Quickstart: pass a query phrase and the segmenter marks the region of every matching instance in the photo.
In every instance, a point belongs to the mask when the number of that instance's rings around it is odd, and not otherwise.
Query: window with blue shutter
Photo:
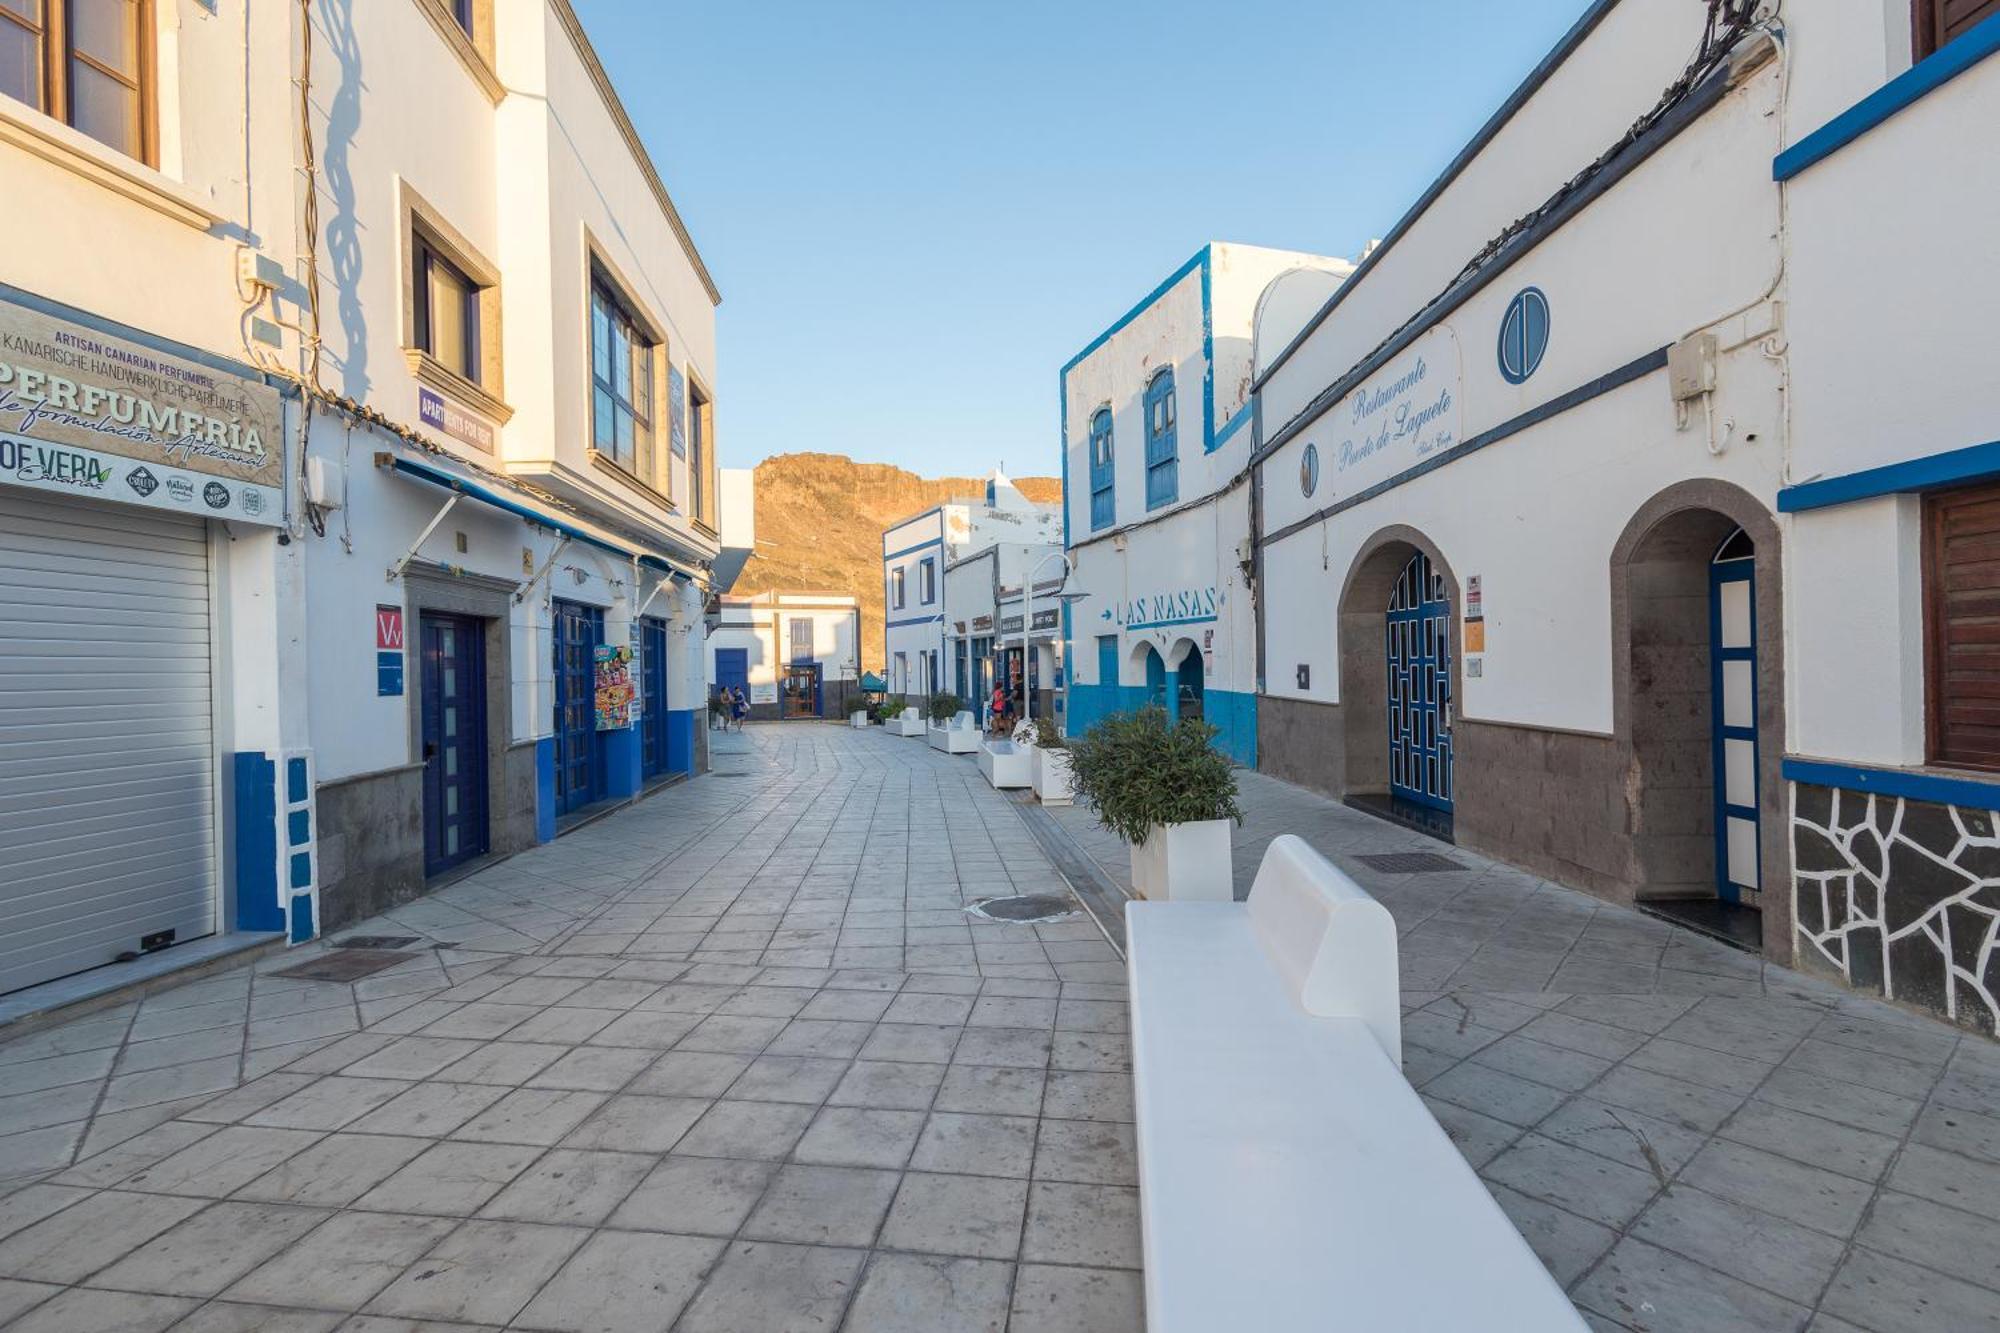
[[[1089,441],[1089,462],[1091,509],[1091,526],[1093,530],[1112,525],[1115,514],[1112,415],[1108,407],[1100,409],[1092,416]]]
[[[1177,500],[1177,442],[1174,379],[1171,368],[1162,368],[1148,384],[1144,398],[1146,430],[1146,501],[1149,510],[1173,503]]]

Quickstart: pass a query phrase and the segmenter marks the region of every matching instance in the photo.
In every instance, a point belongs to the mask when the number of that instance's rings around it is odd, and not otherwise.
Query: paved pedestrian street
[[[408,961],[349,985],[286,980],[275,974],[331,949],[306,948],[0,1044],[0,1326],[39,1330],[390,1330],[489,1327],[558,1330],[1105,1330],[1140,1327],[1139,1252],[1123,966],[1087,916],[1045,925],[981,922],[963,910],[982,898],[1062,889],[1015,810],[971,769],[916,744],[822,727],[764,727],[716,741],[716,770],[348,932],[417,937]]]
[[[778,723],[715,739],[715,770],[337,936],[404,936],[406,960],[350,984],[286,979],[279,972],[346,951],[313,945],[0,1043],[0,1324],[18,1330],[554,1330],[1123,1330],[1143,1320],[1123,964],[1087,914],[1041,924],[987,921],[964,910],[986,898],[1064,892],[1054,861],[1123,875],[1123,849],[1080,810],[1041,812],[988,789],[971,762],[874,730]],[[1301,832],[1388,904],[1402,930],[1407,1075],[1557,1277],[1602,1331],[2000,1330],[2000,1051],[1990,1042],[1781,969],[1246,772],[1237,891],[1276,832]],[[1360,856],[1442,851],[1461,869],[1392,873]]]

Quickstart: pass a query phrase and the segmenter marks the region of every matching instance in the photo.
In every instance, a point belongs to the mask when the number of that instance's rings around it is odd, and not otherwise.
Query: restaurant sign
[[[0,483],[272,526],[283,522],[284,447],[281,395],[265,384],[28,308],[0,303]]]

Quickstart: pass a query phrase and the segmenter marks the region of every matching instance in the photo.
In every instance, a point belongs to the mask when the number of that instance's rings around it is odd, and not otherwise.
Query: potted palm
[[[1236,782],[1228,761],[1209,744],[1218,729],[1193,719],[1170,723],[1163,709],[1151,707],[1105,719],[1068,747],[1075,794],[1089,805],[1102,824],[1129,843],[1134,891],[1146,899],[1232,901],[1230,823],[1241,821]]]
[[[1067,805],[1073,802],[1073,783],[1070,752],[1064,739],[1051,719],[1039,717],[1033,720],[1034,735],[1033,788],[1038,800],[1045,805]]]

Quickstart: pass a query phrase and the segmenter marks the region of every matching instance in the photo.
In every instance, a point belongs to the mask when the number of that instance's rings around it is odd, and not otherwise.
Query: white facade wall
[[[707,640],[706,667],[710,681],[718,681],[717,654],[742,651],[747,669],[750,702],[754,705],[778,705],[786,667],[794,664],[797,624],[809,625],[810,661],[818,666],[822,689],[859,681],[858,656],[859,603],[853,596],[831,594],[767,592],[750,597],[723,597],[716,627]],[[822,710],[829,715],[845,691],[835,689]]]

